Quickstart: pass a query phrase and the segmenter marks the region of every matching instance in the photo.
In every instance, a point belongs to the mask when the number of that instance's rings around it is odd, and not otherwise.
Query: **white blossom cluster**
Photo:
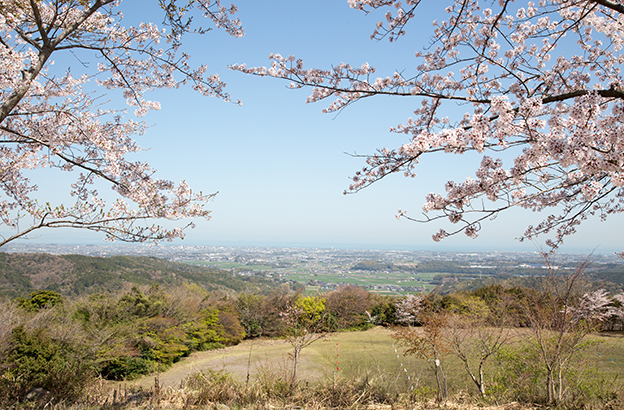
[[[274,54],[270,67],[232,66],[236,70],[254,75],[278,77],[290,81],[292,88],[312,88],[308,101],[332,100],[324,111],[333,112],[361,99],[379,95],[403,96],[420,99],[413,116],[390,130],[407,136],[409,141],[398,147],[381,149],[375,154],[366,156],[366,165],[356,173],[346,193],[360,190],[392,173],[413,177],[421,155],[437,153],[461,154],[470,151],[482,154],[482,161],[474,176],[459,182],[449,181],[443,194],[432,193],[425,198],[422,218],[411,218],[402,210],[398,216],[419,221],[447,220],[458,226],[453,230],[440,230],[432,239],[438,240],[460,232],[476,238],[483,221],[513,206],[539,211],[554,209],[541,223],[527,228],[522,238],[529,239],[541,234],[553,234],[546,243],[555,249],[587,216],[596,215],[603,219],[623,211],[624,185],[624,84],[621,71],[624,60],[624,2],[620,0],[542,0],[538,2],[517,0],[451,0],[435,2],[447,16],[445,21],[433,21],[432,40],[415,53],[420,63],[411,69],[375,78],[375,68],[366,64],[358,68],[342,62],[331,69],[304,68],[302,59]],[[349,0],[349,6],[367,13],[386,8],[385,20],[378,23],[371,37],[395,41],[406,34],[410,21],[418,12],[421,0]],[[500,151],[511,151],[515,158],[510,165],[495,157]],[[465,115],[448,119],[449,106],[463,108]]]
[[[169,240],[182,236],[184,227],[166,228],[150,222],[162,218],[172,220],[194,217],[210,217],[205,205],[214,196],[195,192],[184,182],[177,184],[154,177],[154,170],[147,164],[127,159],[127,154],[140,151],[132,137],[145,132],[145,123],[123,118],[123,111],[104,110],[100,105],[101,95],[86,90],[90,81],[103,88],[120,90],[138,117],[161,107],[158,102],[146,99],[145,93],[158,88],[175,88],[188,84],[204,95],[230,100],[218,75],[206,75],[206,66],[189,67],[189,56],[182,52],[182,36],[189,31],[204,32],[202,28],[194,29],[187,15],[194,9],[233,36],[243,36],[239,20],[230,18],[237,8],[221,6],[220,0],[174,1],[163,2],[170,30],[164,30],[151,23],[142,23],[135,27],[123,27],[120,0],[97,0],[81,1],[63,0],[47,1],[3,0],[0,6],[0,193],[0,217],[3,224],[13,229],[14,234],[0,239],[0,246],[41,227],[72,227],[104,232],[108,238],[129,241],[152,241]],[[75,203],[59,205],[42,202],[36,196],[38,185],[27,177],[28,170],[47,167],[76,172],[77,177],[70,190]],[[98,58],[99,63],[87,74],[75,78],[70,67],[60,76],[49,71],[53,56],[71,53]],[[112,203],[106,203],[93,185],[98,181],[108,181],[120,197]]]

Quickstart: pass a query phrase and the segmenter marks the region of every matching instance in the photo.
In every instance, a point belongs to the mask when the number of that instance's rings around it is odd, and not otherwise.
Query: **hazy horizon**
[[[445,223],[420,224],[394,218],[400,208],[410,217],[419,217],[427,193],[444,193],[444,185],[447,180],[462,181],[473,174],[482,157],[473,154],[457,155],[448,154],[423,158],[416,168],[416,179],[393,175],[354,195],[343,195],[352,177],[364,164],[364,160],[344,153],[371,154],[383,147],[394,148],[408,141],[408,136],[389,132],[390,128],[406,121],[420,105],[419,98],[370,98],[348,107],[337,114],[325,114],[321,112],[330,102],[305,104],[311,90],[290,90],[286,81],[255,77],[228,70],[227,65],[239,63],[256,66],[269,64],[269,53],[292,54],[303,59],[306,67],[328,68],[341,62],[357,66],[366,62],[378,68],[376,75],[383,77],[396,71],[412,71],[418,62],[414,55],[431,32],[430,21],[438,17],[436,4],[423,4],[421,21],[407,27],[407,35],[394,43],[369,40],[376,22],[383,19],[383,12],[368,15],[349,8],[347,1],[320,0],[311,8],[303,2],[270,3],[245,0],[236,2],[246,35],[238,40],[217,29],[204,36],[189,36],[184,39],[193,65],[208,64],[208,72],[220,74],[233,98],[242,100],[242,106],[204,97],[188,88],[150,92],[147,97],[161,102],[161,110],[148,113],[144,119],[149,126],[145,134],[135,138],[144,150],[132,156],[133,160],[145,161],[157,169],[156,177],[175,181],[186,180],[193,190],[207,193],[220,192],[208,206],[212,213],[211,221],[198,220],[196,229],[188,230],[186,239],[175,244],[217,244],[416,249],[448,251],[497,250],[528,252],[538,251],[545,238],[521,243],[514,239],[522,235],[528,225],[536,225],[548,215],[515,208],[483,223],[479,238],[471,239],[462,234],[434,243],[431,238]],[[624,250],[624,239],[620,230],[624,223],[624,215],[614,215],[604,222],[592,217],[580,226],[577,234],[567,239],[560,252],[589,253],[593,251],[608,253]],[[40,188],[40,199],[54,205],[72,200],[67,194],[73,179],[48,168],[33,173]],[[39,230],[32,235],[33,240],[43,242],[102,243],[103,235],[73,230]],[[125,26],[142,21],[162,22],[161,10],[129,3],[123,5]],[[62,71],[68,63],[76,64],[75,57],[60,54],[53,69]],[[114,108],[125,108],[124,99],[112,92],[106,95]],[[96,188],[106,197],[111,188],[103,183]],[[503,163],[510,164],[512,157],[503,152]],[[464,115],[460,107],[453,115]]]

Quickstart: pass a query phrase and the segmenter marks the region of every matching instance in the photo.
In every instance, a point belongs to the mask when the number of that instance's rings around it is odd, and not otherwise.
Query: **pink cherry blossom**
[[[109,240],[152,242],[183,237],[185,227],[166,228],[153,223],[154,219],[178,220],[195,217],[209,218],[209,211],[204,208],[214,195],[194,191],[183,181],[179,184],[156,178],[149,164],[129,160],[126,155],[140,150],[132,137],[145,132],[145,123],[123,117],[123,112],[104,109],[99,101],[100,95],[87,91],[89,81],[108,90],[119,90],[138,117],[160,108],[160,103],[146,99],[146,92],[161,88],[175,88],[188,85],[204,95],[230,100],[218,75],[206,75],[206,66],[190,67],[189,56],[182,51],[183,36],[190,32],[203,33],[207,30],[194,25],[189,13],[196,12],[233,36],[240,37],[243,33],[240,22],[231,16],[237,11],[235,6],[223,6],[220,0],[171,0],[160,2],[168,29],[163,29],[152,23],[141,23],[136,27],[122,25],[121,0],[57,1],[5,0],[0,8],[0,178],[1,183],[0,217],[3,224],[15,232],[0,239],[0,246],[42,227],[71,227],[103,232]],[[54,205],[37,198],[38,185],[27,177],[28,169],[51,168],[74,173],[76,178],[69,191],[75,203]],[[70,67],[59,75],[51,72],[52,56],[73,53],[97,59],[98,63],[86,75],[74,76]],[[95,183],[107,181],[120,197],[108,204],[95,189]]]
[[[477,236],[483,222],[512,207],[520,207],[546,214],[540,223],[528,227],[520,239],[531,239],[539,235],[547,235],[547,244],[555,248],[583,221],[594,214],[602,219],[624,210],[624,81],[621,70],[624,60],[624,3],[620,0],[479,1],[454,0],[434,3],[447,15],[444,21],[434,20],[430,40],[417,52],[418,63],[410,70],[379,75],[373,66],[341,63],[330,69],[306,68],[301,58],[272,55],[270,68],[235,65],[230,68],[253,75],[278,77],[289,81],[291,88],[308,88],[312,91],[306,102],[328,101],[325,112],[338,111],[361,99],[377,96],[399,96],[416,99],[414,115],[390,131],[407,136],[407,141],[396,148],[385,148],[364,157],[365,165],[357,172],[345,193],[357,192],[393,173],[414,177],[421,155],[476,152],[483,156],[480,168],[462,182],[448,182],[445,194],[430,194],[426,197],[421,218],[409,217],[402,210],[399,215],[410,220],[428,222],[447,219],[458,225],[455,231],[441,230],[432,237],[437,241],[461,231],[470,237]],[[408,31],[412,18],[418,14],[421,0],[348,0],[352,8],[368,13],[386,9],[384,20],[377,23],[371,37],[380,40],[399,41]],[[514,160],[507,164],[494,157],[504,150],[513,153]],[[464,114],[451,119],[442,114],[463,109]],[[419,38],[423,38],[422,27],[416,27]]]

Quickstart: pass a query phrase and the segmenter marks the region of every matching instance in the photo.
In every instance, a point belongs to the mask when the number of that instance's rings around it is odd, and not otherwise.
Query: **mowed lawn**
[[[390,337],[391,331],[381,326],[364,332],[350,332],[334,333],[323,339],[317,341],[303,350],[300,359],[298,373],[298,380],[314,381],[324,377],[347,377],[357,373],[372,371],[380,371],[398,374],[403,362],[403,367],[412,369],[418,360],[412,357],[398,359]],[[196,372],[209,370],[230,372],[237,381],[245,382],[249,373],[251,380],[270,374],[276,377],[289,377],[292,369],[292,361],[290,357],[292,346],[283,339],[256,339],[244,341],[239,345],[211,351],[197,352],[175,364],[169,369],[159,375],[160,382],[166,386],[177,387],[183,379]],[[129,383],[129,385],[151,387],[155,381],[152,375]]]
[[[304,349],[300,358],[297,380],[311,382],[325,378],[330,379],[358,377],[372,379],[381,378],[398,389],[411,389],[433,386],[434,381],[431,363],[413,356],[403,356],[402,348],[393,342],[391,329],[377,327],[367,331],[334,333]],[[207,370],[228,372],[240,382],[245,382],[249,376],[249,383],[268,377],[289,380],[292,364],[290,354],[292,346],[283,340],[254,339],[244,341],[239,345],[213,351],[197,352],[175,364],[168,370],[158,375],[160,383],[167,387],[178,387],[185,378],[194,373]],[[624,380],[624,333],[603,333],[589,336],[587,340],[595,341],[584,352],[581,366],[594,368],[607,382],[620,383]],[[444,362],[450,390],[455,391],[462,390],[471,391],[474,386],[467,376],[462,363],[448,352]],[[154,375],[127,383],[128,385],[148,388],[154,385]],[[513,331],[513,340],[526,339],[528,330]],[[496,361],[492,359],[488,373],[496,373]]]

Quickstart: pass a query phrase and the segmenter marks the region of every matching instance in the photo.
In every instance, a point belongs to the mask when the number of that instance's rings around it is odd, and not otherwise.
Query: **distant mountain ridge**
[[[177,285],[185,283],[194,283],[208,290],[243,291],[261,291],[274,287],[274,282],[268,279],[234,275],[230,272],[214,268],[195,266],[144,256],[122,256],[100,257],[77,255],[54,255],[42,253],[0,253],[0,297],[10,297],[25,296],[36,290],[52,290],[67,296],[75,296],[106,291],[114,292],[127,286],[159,284],[166,285]]]

